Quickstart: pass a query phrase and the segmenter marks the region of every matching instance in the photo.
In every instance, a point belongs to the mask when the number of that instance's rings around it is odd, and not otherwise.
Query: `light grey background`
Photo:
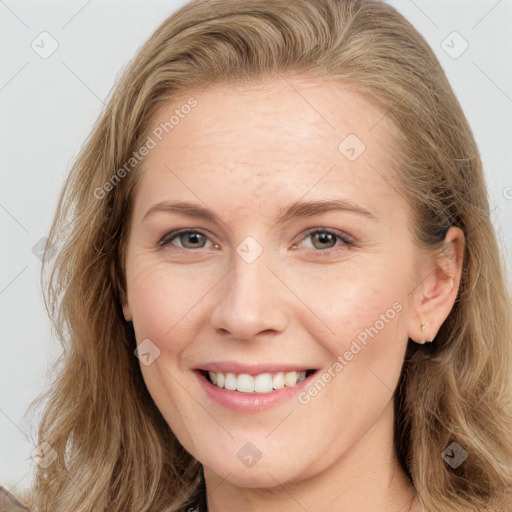
[[[40,261],[32,249],[47,234],[63,180],[100,111],[104,100],[123,68],[155,28],[171,13],[186,2],[173,0],[129,1],[72,0],[48,2],[0,0],[0,138],[2,142],[0,204],[0,308],[2,332],[0,366],[0,483],[15,491],[29,486],[34,462],[31,458],[38,419],[23,415],[29,403],[45,386],[47,367],[60,351],[58,343],[51,339],[39,285]],[[471,124],[484,162],[493,209],[493,218],[509,262],[512,250],[512,78],[511,73],[512,37],[512,0],[391,0],[391,4],[398,8],[426,38],[438,56]],[[49,56],[43,54],[50,51],[55,40],[59,47]],[[470,46],[459,56],[466,44]]]

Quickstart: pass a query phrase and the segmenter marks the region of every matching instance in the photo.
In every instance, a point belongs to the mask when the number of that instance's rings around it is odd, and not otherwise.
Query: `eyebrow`
[[[369,210],[351,201],[343,199],[332,199],[330,200],[302,201],[295,202],[284,208],[280,208],[280,214],[276,221],[276,225],[281,225],[296,218],[306,218],[332,211],[343,211],[360,215],[376,221],[377,217]],[[180,214],[193,218],[201,218],[216,223],[223,223],[220,219],[214,212],[207,208],[195,203],[186,201],[179,201],[173,202],[163,201],[152,206],[145,214],[142,221],[158,212],[164,212]]]

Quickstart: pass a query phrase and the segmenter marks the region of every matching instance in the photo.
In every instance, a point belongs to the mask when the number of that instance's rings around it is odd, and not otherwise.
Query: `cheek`
[[[404,339],[407,331],[407,321],[413,270],[410,260],[404,261],[391,254],[380,253],[375,255],[368,255],[356,262],[356,258],[312,272],[297,272],[291,268],[287,277],[287,281],[311,313],[302,315],[302,321],[310,332],[317,332],[330,347],[331,354],[344,351],[353,339],[357,339],[363,343],[378,336],[382,344],[385,340]]]
[[[359,267],[351,266],[350,276],[339,275],[336,280],[327,280],[322,283],[322,295],[315,292],[313,304],[322,320],[329,328],[322,337],[317,338],[329,352],[331,361],[298,399],[300,403],[307,406],[309,416],[321,418],[322,425],[333,425],[327,429],[334,438],[336,430],[342,429],[346,434],[345,440],[335,440],[332,445],[343,444],[348,439],[354,441],[374,423],[388,406],[399,379],[407,344],[409,269],[394,263],[393,258],[386,262],[381,257],[373,266],[369,264]],[[309,323],[307,329],[312,329],[313,323]]]
[[[334,401],[330,404],[333,413],[342,414],[355,403],[366,404],[357,414],[362,414],[361,418],[379,411],[381,406],[387,402],[396,386],[402,366],[407,345],[407,334],[410,312],[410,294],[414,271],[413,259],[404,254],[397,257],[389,251],[389,256],[383,253],[367,258],[359,263],[343,266],[328,276],[316,275],[315,286],[309,285],[302,289],[303,297],[310,297],[308,302],[317,315],[303,315],[303,327],[318,335],[317,339],[330,354],[330,366],[320,375],[326,387],[337,389],[336,393],[326,393],[324,397]],[[314,396],[304,395],[304,402],[314,400]],[[323,389],[323,384],[319,382],[317,389]],[[311,388],[312,394],[316,396],[317,391]],[[318,325],[325,326],[320,331]]]
[[[158,345],[161,350],[180,351],[193,334],[197,321],[201,316],[208,290],[214,286],[214,281],[210,282],[205,273],[193,269],[192,265],[188,268],[179,268],[166,262],[154,261],[146,257],[138,261],[135,259],[131,268],[127,273],[128,289],[128,301],[132,314],[137,341],[148,338]]]

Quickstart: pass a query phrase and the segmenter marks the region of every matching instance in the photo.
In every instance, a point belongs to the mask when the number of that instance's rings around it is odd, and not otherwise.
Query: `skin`
[[[399,465],[393,450],[393,398],[409,337],[416,342],[435,335],[454,304],[459,283],[464,239],[457,227],[448,231],[444,256],[437,256],[417,246],[413,239],[410,208],[397,187],[392,153],[396,132],[390,120],[358,94],[331,82],[309,82],[292,77],[240,86],[217,85],[191,94],[199,103],[144,159],[142,180],[136,196],[126,255],[127,300],[123,307],[126,320],[132,320],[138,344],[148,338],[161,352],[151,365],[141,365],[143,377],[153,400],[183,446],[204,465],[209,511],[312,511],[334,510],[355,512],[420,510],[416,494]],[[294,398],[264,411],[237,413],[207,398],[192,369],[211,361],[267,362],[305,364],[324,374],[365,328],[372,326],[397,302],[402,308],[307,405]],[[280,209],[297,200],[319,200],[339,198],[359,204],[375,217],[339,210],[276,224]],[[220,218],[219,222],[159,211],[143,219],[148,209],[161,201],[188,200],[210,209]],[[349,161],[337,148],[348,134],[356,134],[367,148],[355,161]],[[248,264],[235,249],[249,235],[264,249],[256,260]],[[190,96],[164,104],[152,119],[151,127],[166,121]],[[253,467],[245,467],[236,455],[250,441],[263,456]],[[311,228],[337,230],[351,236],[352,246],[335,237],[319,240],[305,232]],[[162,247],[157,244],[164,235],[179,228],[198,229],[207,238],[175,237]],[[419,327],[422,322],[428,325],[424,334]]]

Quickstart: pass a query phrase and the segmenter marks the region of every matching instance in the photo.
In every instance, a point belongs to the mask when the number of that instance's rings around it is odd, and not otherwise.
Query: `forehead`
[[[354,88],[331,79],[311,81],[295,78],[281,78],[241,84],[217,84],[198,90],[183,93],[162,106],[153,117],[151,126],[165,125],[174,112],[178,113],[192,97],[197,101],[197,106],[188,114],[180,116],[179,124],[172,127],[172,131],[183,148],[188,147],[195,148],[223,141],[228,137],[236,135],[240,142],[250,143],[252,139],[244,140],[243,135],[256,135],[269,146],[279,147],[280,139],[275,140],[274,134],[279,133],[290,140],[302,143],[320,137],[328,144],[341,140],[348,134],[354,134],[364,143],[376,145],[379,141],[387,146],[398,132],[387,113],[383,113]],[[200,129],[200,133],[192,139],[188,135],[178,139],[185,130],[184,126],[190,124],[187,119],[195,120],[195,129]]]
[[[397,164],[394,154],[397,133],[391,119],[353,89],[332,81],[310,81],[285,77],[246,84],[218,84],[185,93],[162,105],[151,120],[150,131],[157,144],[142,161],[142,179],[140,192],[144,199],[163,200],[168,193],[208,196],[215,190],[218,196],[223,191],[236,190],[240,198],[239,208],[243,208],[243,201],[250,196],[252,202],[287,191],[290,196],[302,195],[313,189],[320,195],[338,189],[353,198],[377,188],[376,194],[392,194],[389,183],[394,180]],[[192,101],[196,103],[193,108],[184,108]],[[159,138],[153,135],[158,130]]]

